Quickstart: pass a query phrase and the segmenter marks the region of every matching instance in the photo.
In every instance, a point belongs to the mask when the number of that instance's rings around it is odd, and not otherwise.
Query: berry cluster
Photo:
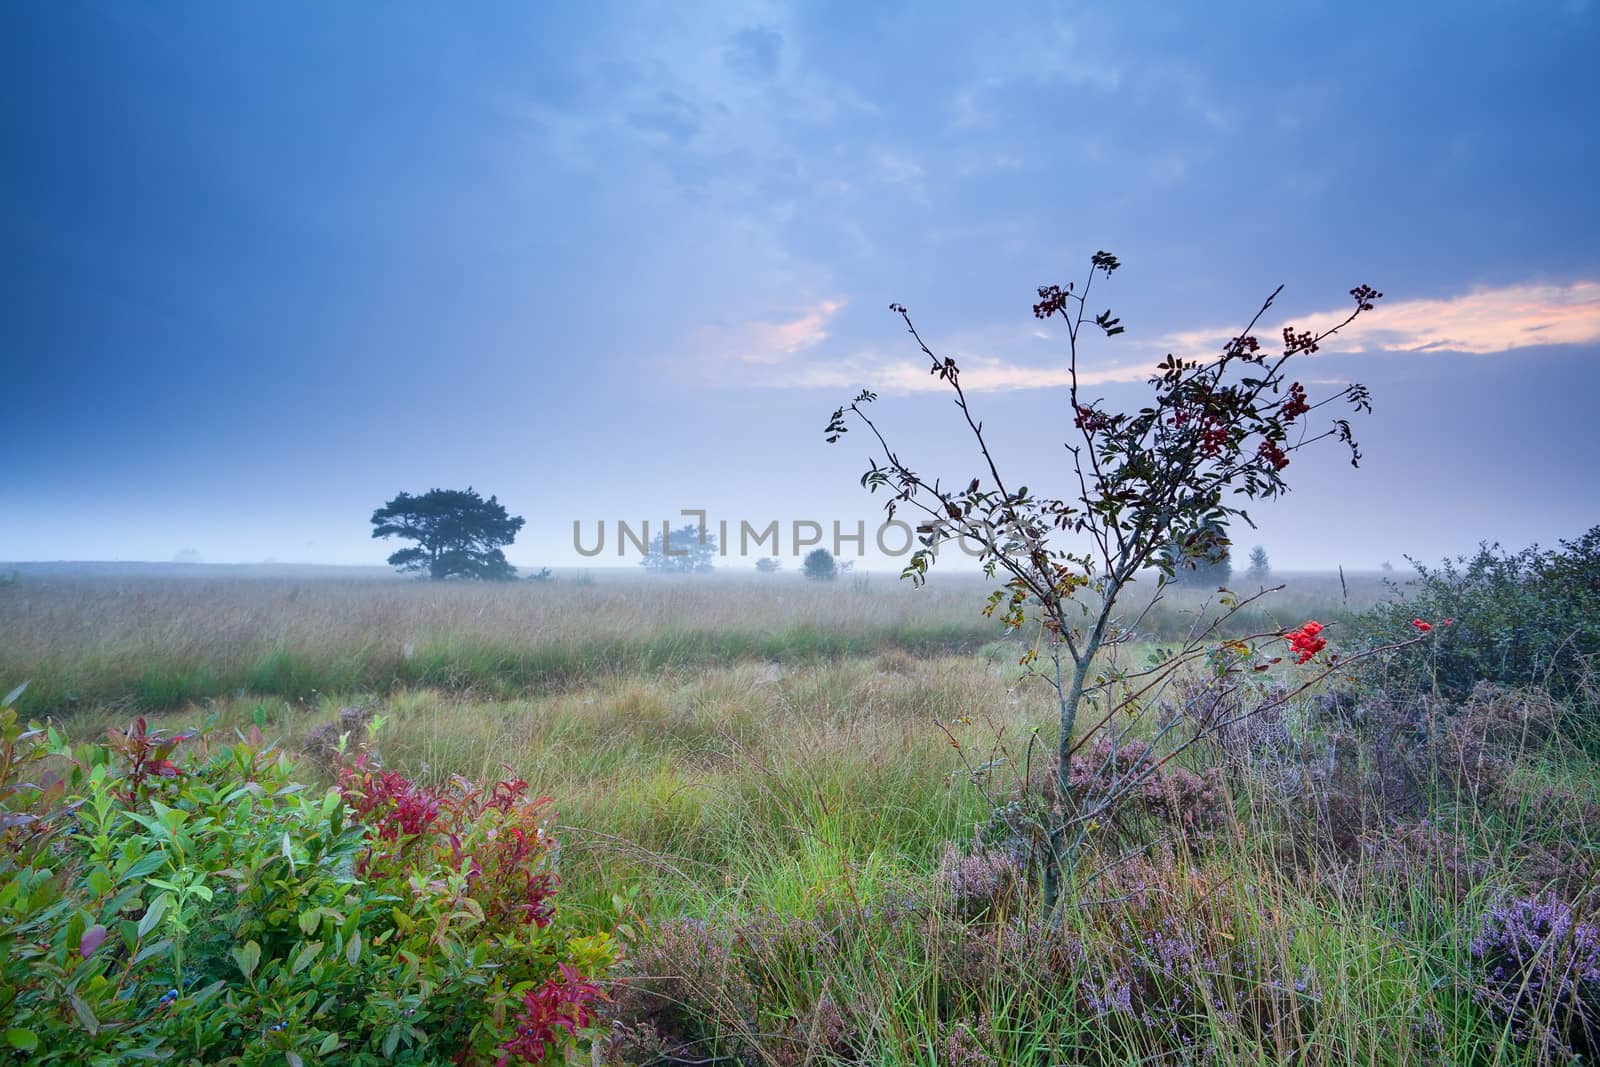
[[[1296,333],[1292,327],[1284,327],[1282,335],[1286,353],[1301,353],[1312,354],[1320,350],[1316,337],[1310,330]]]
[[[1350,290],[1350,294],[1356,301],[1360,311],[1369,311],[1373,309],[1374,301],[1382,298],[1384,294],[1370,286],[1364,284]]]
[[[1297,664],[1304,664],[1326,647],[1327,641],[1319,636],[1324,627],[1321,623],[1314,620],[1306,622],[1299,630],[1288,631],[1283,635],[1290,643]]]
[[[1037,292],[1041,301],[1033,306],[1033,312],[1037,318],[1044,319],[1053,314],[1060,312],[1064,313],[1071,288],[1070,284],[1065,291],[1059,285],[1050,285],[1037,288]]]
[[[1277,470],[1282,470],[1289,465],[1289,458],[1278,444],[1269,439],[1261,441],[1257,451],[1258,455],[1269,463]]]
[[[1309,411],[1310,407],[1304,387],[1301,383],[1296,382],[1291,385],[1289,398],[1283,405],[1281,409],[1281,416],[1286,420],[1292,420]]]
[[[1106,428],[1109,423],[1108,417],[1103,413],[1082,405],[1076,405],[1075,427],[1092,433]]]

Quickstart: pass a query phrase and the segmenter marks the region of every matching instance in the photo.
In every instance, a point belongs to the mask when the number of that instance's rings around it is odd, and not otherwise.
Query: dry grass
[[[655,579],[628,573],[595,581],[466,585],[375,579],[247,579],[31,576],[0,588],[0,678],[31,682],[22,707],[32,713],[80,711],[106,705],[151,710],[243,692],[307,700],[321,693],[389,693],[405,687],[439,687],[508,696],[576,685],[599,676],[749,660],[807,661],[896,649],[924,655],[979,648],[1002,634],[978,612],[990,584],[976,577],[944,573],[922,590],[884,574],[816,584],[792,578]],[[1242,629],[1272,629],[1346,609],[1336,577],[1288,576],[1289,589],[1237,620]],[[1174,590],[1144,622],[1152,637],[1167,639],[1186,629],[1212,593],[1204,590]],[[1371,604],[1381,585],[1369,577],[1356,583],[1349,608]]]

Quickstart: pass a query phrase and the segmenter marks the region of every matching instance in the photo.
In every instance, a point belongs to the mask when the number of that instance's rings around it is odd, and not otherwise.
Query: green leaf
[[[26,689],[29,683],[23,682],[11,691],[0,703],[0,707],[10,707],[17,701]]]
[[[5,1039],[10,1046],[19,1050],[29,1052],[33,1051],[38,1047],[39,1041],[38,1036],[31,1030],[20,1028],[12,1028],[5,1031]],[[15,693],[4,702],[8,704],[13,702],[17,694]]]
[[[296,1052],[291,1050],[284,1053],[288,1067],[304,1067],[303,1061],[300,1055]]]
[[[96,1035],[100,1027],[100,1023],[90,1006],[75,994],[70,997],[71,1005],[79,1020],[90,1035]]]
[[[118,876],[121,881],[129,881],[141,878],[163,867],[166,863],[166,857],[163,852],[157,851],[144,855]]]
[[[170,894],[162,893],[152,902],[139,922],[137,928],[137,936],[141,938],[145,936],[158,925],[166,912],[171,900]]]
[[[392,1059],[397,1048],[403,1030],[398,1023],[390,1027],[386,1033],[383,1042],[382,1051],[385,1059]]]
[[[219,979],[202,989],[191,998],[196,1007],[202,1006],[215,997],[225,989],[227,983]]]
[[[255,940],[249,940],[244,945],[235,947],[231,952],[243,975],[247,979],[251,978],[259,963],[261,952],[261,947]]]
[[[143,946],[133,958],[132,963],[137,964],[150,958],[167,954],[173,949],[173,941],[169,938],[164,938]]]
[[[338,1033],[329,1033],[323,1040],[319,1046],[317,1051],[319,1056],[325,1056],[339,1048],[342,1043]]]
[[[346,944],[344,954],[347,962],[353,966],[357,963],[361,951],[362,943],[360,932],[354,932]]]
[[[290,976],[295,976],[305,969],[320,954],[324,947],[324,943],[319,940],[302,944],[293,957],[290,966]]]

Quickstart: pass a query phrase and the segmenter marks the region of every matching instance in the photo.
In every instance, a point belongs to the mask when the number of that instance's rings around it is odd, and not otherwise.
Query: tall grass
[[[948,575],[920,591],[885,575],[864,584],[806,582],[794,578],[697,580],[627,576],[586,583],[447,584],[375,579],[241,579],[32,576],[0,589],[0,677],[31,682],[21,707],[34,715],[113,705],[126,709],[161,709],[246,692],[306,701],[321,693],[387,693],[410,686],[471,690],[502,697],[568,687],[596,677],[753,660],[808,661],[862,655],[889,647],[921,655],[976,649],[1003,636],[996,624],[979,613],[987,585],[973,576]],[[1240,631],[1266,631],[1371,602],[1378,588],[1371,579],[1359,584],[1349,605],[1340,599],[1336,578],[1291,575],[1289,589],[1232,620]],[[1152,638],[1172,639],[1194,624],[1214,591],[1175,588],[1140,624]]]
[[[155,707],[158,725],[244,728],[253,723],[297,750],[346,703],[363,702],[385,718],[375,745],[385,765],[425,780],[514,774],[556,800],[564,896],[580,914],[607,924],[616,891],[637,886],[649,929],[633,949],[633,983],[618,991],[620,1019],[651,1018],[638,999],[654,989],[675,1000],[674,1049],[629,1053],[626,1034],[614,1062],[858,1063],[974,1067],[1017,1064],[1531,1064],[1562,1061],[1561,1052],[1494,1011],[1472,945],[1498,900],[1549,891],[1600,901],[1600,766],[1581,750],[1558,742],[1511,751],[1497,800],[1437,786],[1418,794],[1438,845],[1414,853],[1391,849],[1407,832],[1422,840],[1420,814],[1385,814],[1343,849],[1307,845],[1319,815],[1206,748],[1185,755],[1191,770],[1226,767],[1223,820],[1200,830],[1147,821],[1101,846],[1078,882],[1058,930],[1041,924],[1022,890],[1004,890],[974,911],[952,872],[995,843],[992,802],[971,785],[937,718],[975,751],[1004,738],[1014,753],[1036,728],[1048,750],[1055,708],[1049,690],[1021,679],[1016,654],[976,612],[978,584],[949,582],[930,591],[727,581],[705,584],[635,580],[582,586],[442,587],[408,583],[26,583],[0,592],[4,674],[45,673],[69,728],[82,734]],[[1325,584],[1290,591],[1244,629],[1340,618],[1345,602]],[[1204,598],[1191,592],[1146,620],[1146,637],[1156,641],[1191,624]],[[1350,738],[1302,732],[1301,739],[1333,759]]]
[[[1469,947],[1490,902],[1529,884],[1522,856],[1559,841],[1591,849],[1581,814],[1600,805],[1599,768],[1577,750],[1528,752],[1511,775],[1522,795],[1567,797],[1561,809],[1434,801],[1433,815],[1488,868],[1468,885],[1443,852],[1419,855],[1402,871],[1364,853],[1300,854],[1282,838],[1296,814],[1266,792],[1235,783],[1229,822],[1199,837],[1157,827],[1137,869],[1080,884],[1059,933],[1040,927],[1019,897],[1009,911],[964,920],[951,901],[946,848],[974,843],[992,813],[933,720],[973,719],[962,737],[1021,736],[1052,719],[1049,691],[1018,682],[1014,660],[966,655],[920,656],[891,651],[787,665],[754,662],[609,673],[561,691],[500,699],[435,689],[400,690],[383,701],[378,748],[386,764],[420,777],[518,775],[557,799],[564,895],[602,923],[618,888],[637,885],[653,928],[636,964],[709,1018],[686,1059],[738,1054],[751,1063],[864,1062],[901,1065],[1107,1063],[1365,1064],[1553,1062],[1473,996],[1479,976]],[[210,715],[219,729],[258,721],[293,748],[337,711],[338,698],[301,702],[232,698],[160,717],[165,726],[191,725]],[[1115,998],[1130,968],[1157,983],[1173,1006],[1129,1012]],[[1151,971],[1148,935],[1169,925],[1197,948],[1164,971]],[[828,1043],[833,1011],[848,1024],[850,1048]],[[693,963],[717,937],[726,937],[730,955]],[[111,720],[81,715],[77,727]]]

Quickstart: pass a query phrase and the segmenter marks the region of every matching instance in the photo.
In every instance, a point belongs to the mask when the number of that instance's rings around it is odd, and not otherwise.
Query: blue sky
[[[865,442],[821,443],[827,413],[862,385],[880,389],[880,415],[921,468],[965,479],[975,460],[886,305],[906,302],[932,343],[961,360],[1001,448],[1036,487],[1063,484],[1063,337],[1036,335],[1033,287],[1077,276],[1095,249],[1112,249],[1126,264],[1104,293],[1130,330],[1084,355],[1111,402],[1136,404],[1141,370],[1169,351],[1208,352],[1283,282],[1275,326],[1336,311],[1359,282],[1387,292],[1368,329],[1306,364],[1305,377],[1370,385],[1377,412],[1358,426],[1367,458],[1359,472],[1331,452],[1290,468],[1293,494],[1259,509],[1257,534],[1279,566],[1361,566],[1464,551],[1481,539],[1549,543],[1600,522],[1596,405],[1600,398],[1599,13],[1590,2],[1416,4],[1385,11],[1340,4],[1181,5],[695,4],[118,4],[9,4],[0,9],[2,364],[9,426],[0,447],[0,559],[165,559],[191,547],[209,561],[382,562],[366,517],[395,491],[476,485],[529,520],[510,557],[521,564],[573,564],[572,521],[663,519],[695,506],[734,521],[874,519],[877,505],[857,486]]]

